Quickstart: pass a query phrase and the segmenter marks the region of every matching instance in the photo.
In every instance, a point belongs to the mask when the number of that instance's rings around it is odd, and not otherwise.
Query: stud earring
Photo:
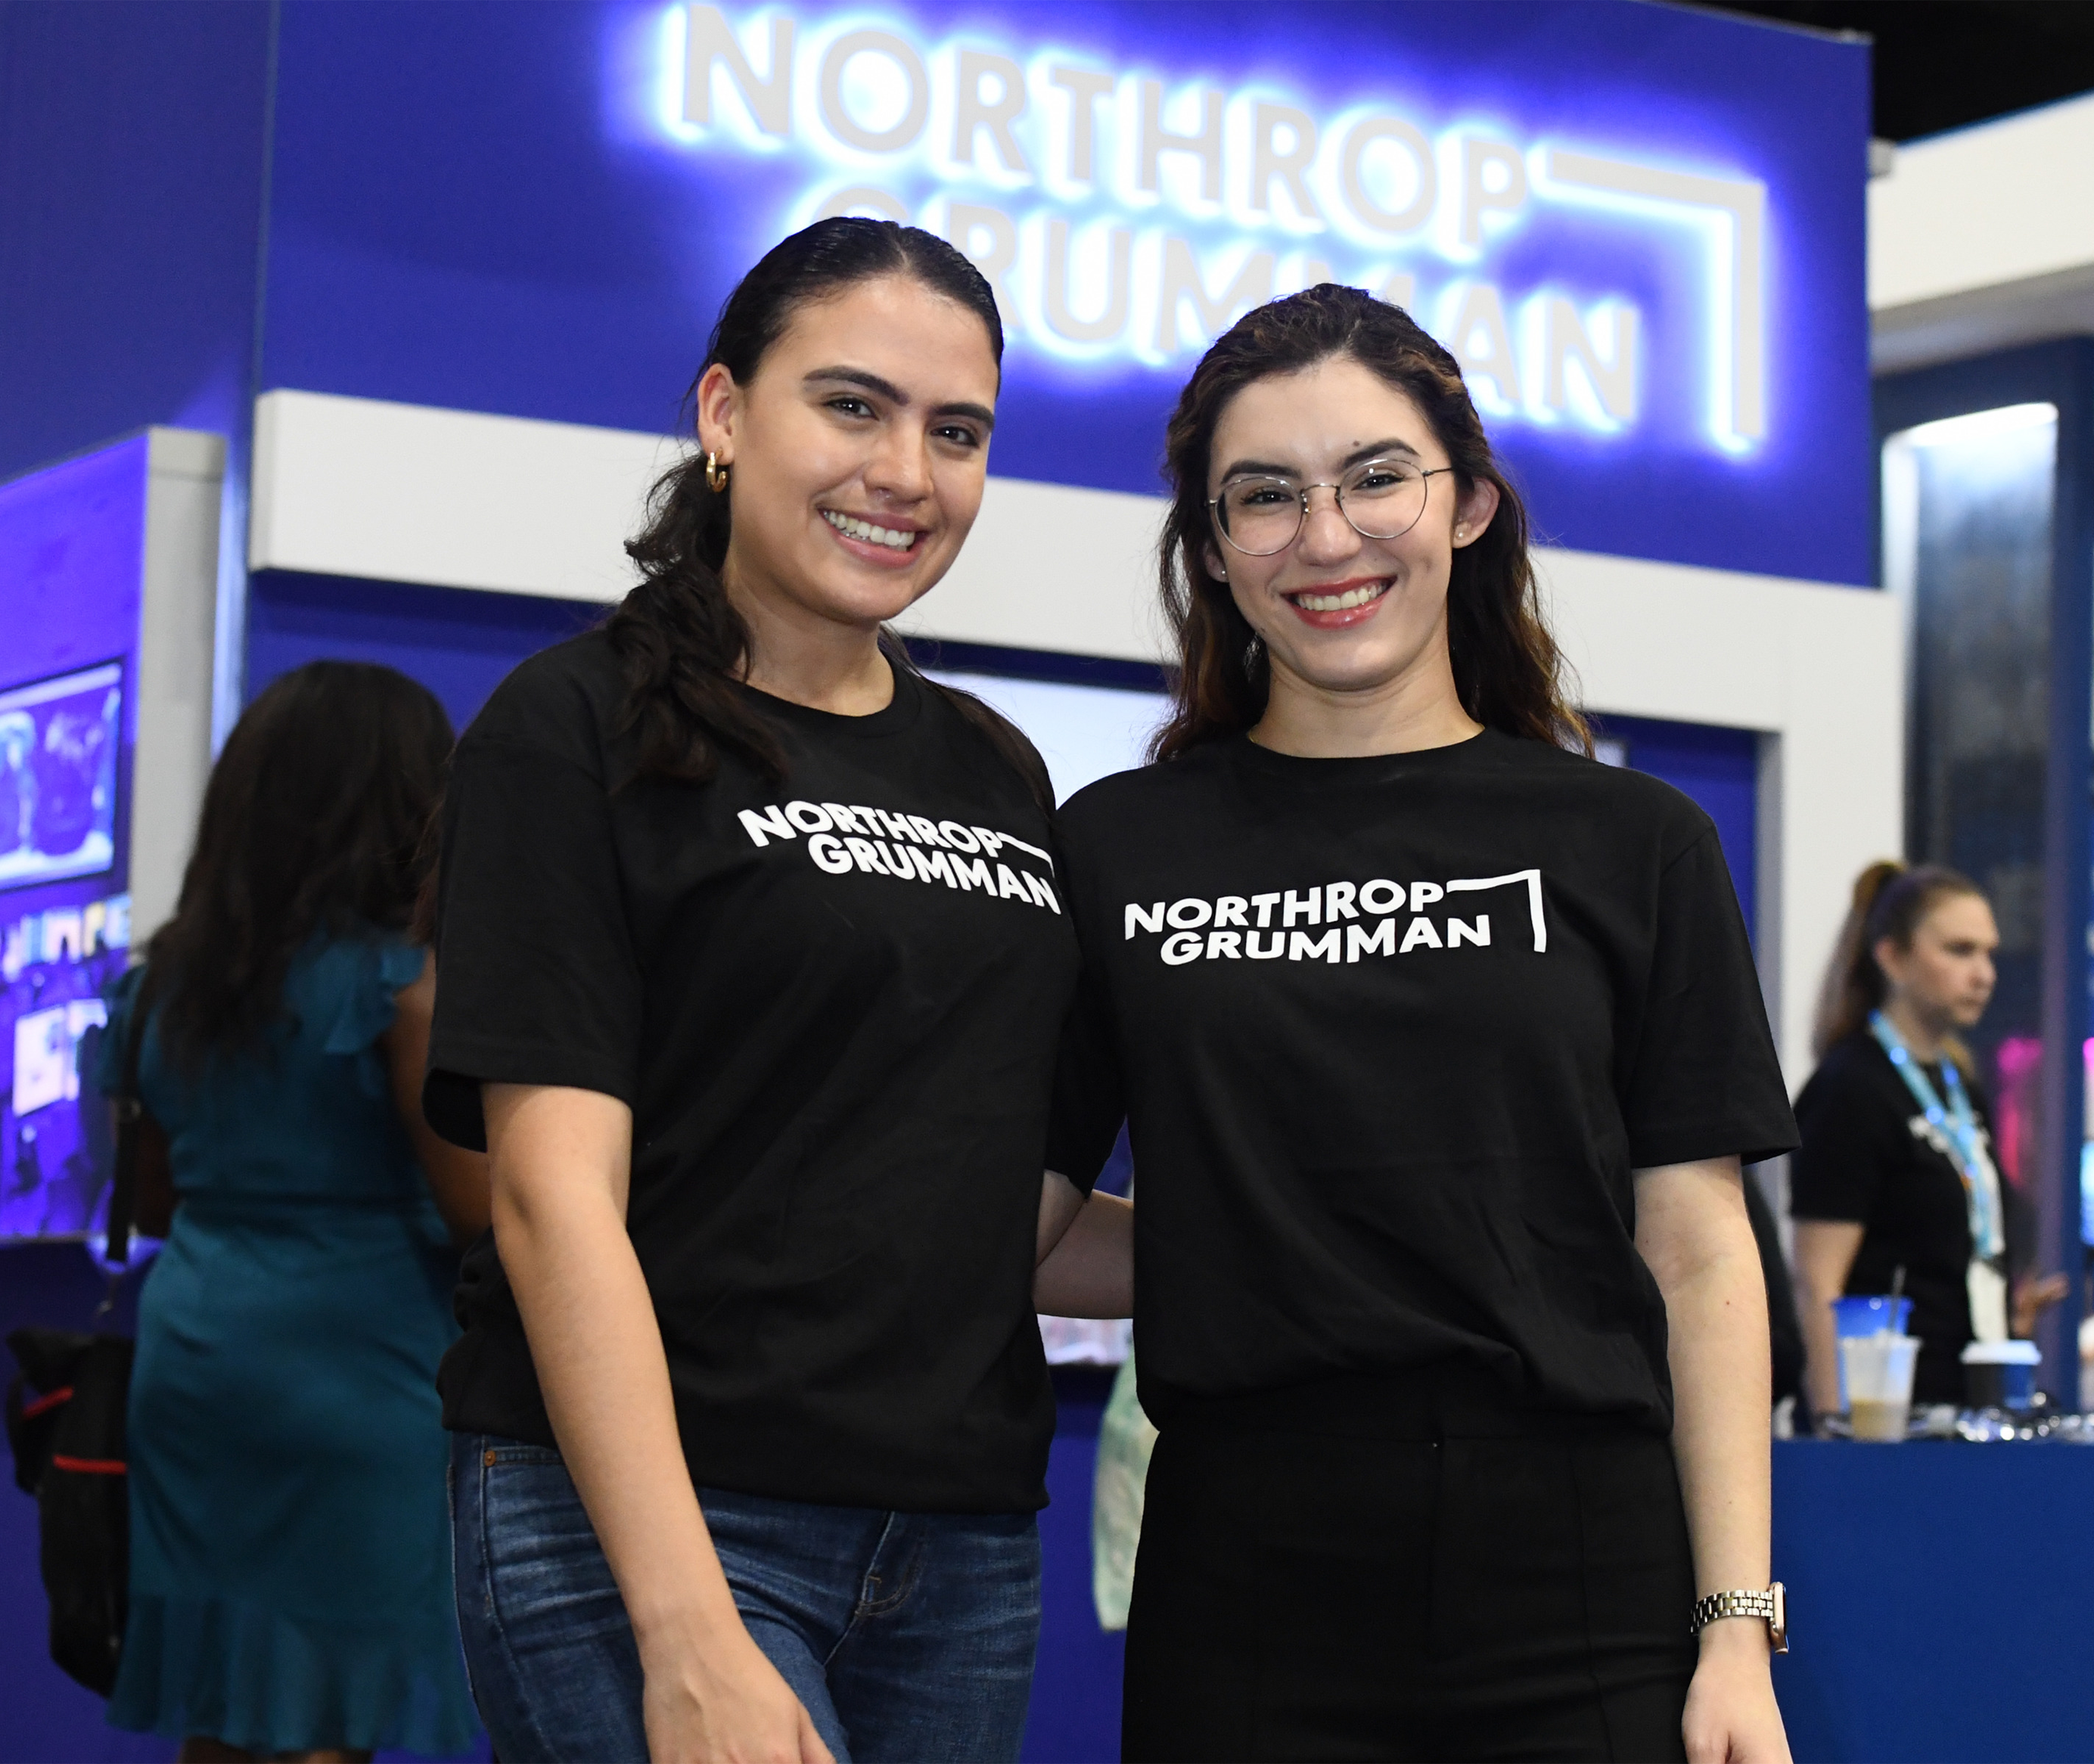
[[[715,493],[723,493],[728,487],[729,467],[719,463],[715,454],[708,452],[706,458],[705,480],[708,489]]]
[[[1466,537],[1466,528],[1465,524],[1457,525],[1454,530],[1455,538],[1459,539]]]

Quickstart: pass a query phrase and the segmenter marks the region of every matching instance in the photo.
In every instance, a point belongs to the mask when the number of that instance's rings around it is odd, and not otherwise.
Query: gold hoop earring
[[[726,490],[728,481],[728,466],[719,463],[715,454],[709,451],[706,457],[705,479],[707,488],[716,494]]]

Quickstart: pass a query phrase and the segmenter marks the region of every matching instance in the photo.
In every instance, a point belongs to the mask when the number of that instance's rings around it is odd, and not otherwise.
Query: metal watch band
[[[1777,1582],[1764,1591],[1730,1590],[1713,1594],[1699,1600],[1692,1609],[1690,1633],[1697,1636],[1709,1623],[1727,1618],[1760,1618],[1767,1623],[1773,1651],[1784,1653],[1787,1650],[1785,1596],[1783,1584]]]

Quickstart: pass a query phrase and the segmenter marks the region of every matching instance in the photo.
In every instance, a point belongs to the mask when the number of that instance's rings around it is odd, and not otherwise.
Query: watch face
[[[1774,1652],[1778,1653],[1788,1652],[1788,1627],[1785,1591],[1783,1583],[1775,1582],[1770,1586],[1771,1614],[1769,1623],[1770,1636]]]

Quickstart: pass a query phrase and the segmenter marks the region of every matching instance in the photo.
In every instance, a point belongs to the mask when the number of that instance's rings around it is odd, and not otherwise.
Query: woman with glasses
[[[1768,1315],[1740,1167],[1794,1143],[1746,935],[1712,823],[1656,780],[1595,763],[1537,607],[1523,511],[1497,465],[1453,358],[1397,308],[1328,285],[1254,311],[1212,348],[1171,422],[1162,584],[1180,654],[1175,708],[1148,767],[1094,784],[1063,809],[1067,894],[1087,959],[1058,1085],[1048,1162],[1081,1183],[1099,1168],[1124,1116],[1140,1175],[1134,1252],[1142,1403],[1158,1427],[1133,1595],[1123,1710],[1128,1759],[1787,1757],[1768,1669],[1782,1610],[1770,1579]]]

